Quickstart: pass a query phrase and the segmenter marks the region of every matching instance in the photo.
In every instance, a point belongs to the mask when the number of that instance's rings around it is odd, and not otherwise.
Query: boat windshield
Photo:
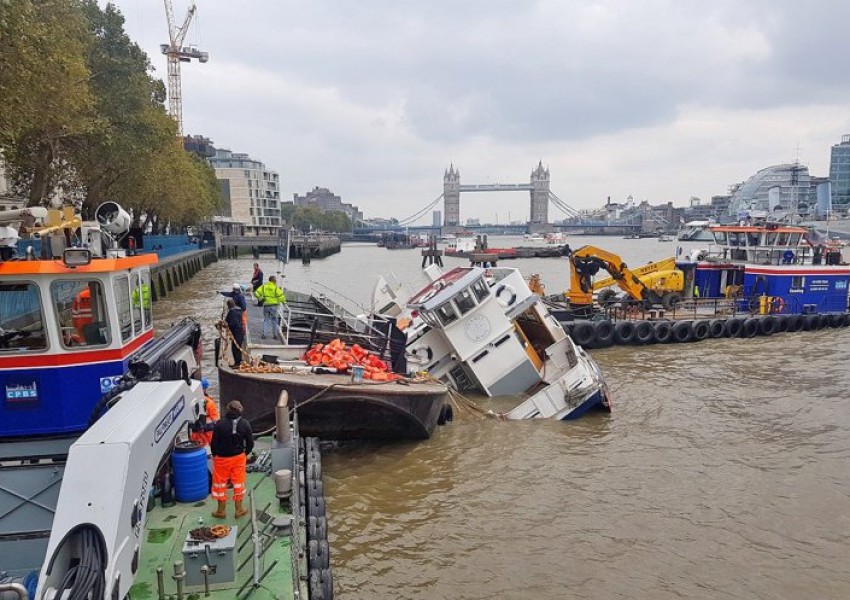
[[[474,283],[473,283],[471,287],[475,295],[479,302],[483,301],[483,300],[489,296],[489,289],[486,283],[481,279],[480,279]]]
[[[47,348],[47,341],[39,289],[34,283],[0,283],[0,353],[16,353],[43,350]]]
[[[475,308],[476,304],[471,292],[468,288],[458,293],[454,298],[458,308],[462,315],[467,313]]]
[[[51,285],[51,296],[55,308],[63,346],[67,348],[73,348],[81,346],[102,346],[111,343],[110,332],[103,287],[99,280],[56,280]]]
[[[442,325],[447,325],[457,320],[458,316],[456,311],[450,302],[448,302],[436,308],[434,312],[438,317]]]

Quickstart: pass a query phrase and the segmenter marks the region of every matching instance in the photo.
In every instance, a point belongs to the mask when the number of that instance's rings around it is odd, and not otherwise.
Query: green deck
[[[129,595],[134,600],[158,599],[156,568],[163,568],[165,599],[177,598],[176,581],[172,578],[175,561],[183,560],[182,549],[189,531],[198,527],[219,524],[236,525],[238,529],[237,550],[250,535],[250,514],[237,520],[233,516],[232,490],[228,490],[228,518],[223,520],[213,518],[211,514],[217,505],[211,498],[195,503],[179,503],[169,508],[162,508],[158,498],[156,508],[147,514],[139,569]],[[271,571],[251,594],[247,595],[253,585],[249,582],[238,596],[240,600],[247,598],[255,600],[281,600],[294,598],[292,570],[292,536],[277,536],[260,559],[260,574],[278,560]],[[184,600],[199,600],[207,598],[214,600],[235,600],[240,589],[253,577],[252,544],[250,540],[237,555],[236,568],[247,562],[237,573],[235,583],[212,585],[209,596],[204,596],[204,586],[184,586]],[[291,516],[289,508],[282,510],[276,497],[273,479],[265,474],[248,472],[247,490],[253,490],[255,507],[258,514],[271,502],[266,514],[272,516]],[[268,447],[268,440],[257,440],[255,448],[257,454]],[[300,582],[300,598],[307,598],[306,580]],[[299,569],[302,574],[307,574],[306,561],[302,552]],[[305,532],[302,526],[298,533],[299,540],[304,540]],[[250,507],[247,494],[244,507]],[[260,520],[259,529],[264,526]]]

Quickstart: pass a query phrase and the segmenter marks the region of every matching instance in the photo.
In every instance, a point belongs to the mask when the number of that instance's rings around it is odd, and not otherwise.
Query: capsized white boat
[[[528,396],[523,402],[505,416],[510,419],[552,418],[559,419],[575,419],[596,408],[610,411],[609,394],[600,370],[593,359],[572,341],[561,325],[548,311],[538,296],[532,293],[517,268],[458,267],[445,272],[432,265],[424,271],[431,281],[407,299],[401,287],[380,277],[373,296],[373,306],[386,314],[407,314],[412,320],[406,331],[409,368],[425,370],[459,392],[476,391],[492,396]]]

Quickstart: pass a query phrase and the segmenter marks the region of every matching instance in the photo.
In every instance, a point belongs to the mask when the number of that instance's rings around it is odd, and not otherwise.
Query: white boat
[[[539,242],[543,242],[547,239],[541,234],[523,234],[523,241]]]
[[[714,237],[709,227],[714,224],[712,221],[704,220],[700,221],[691,221],[683,224],[677,234],[677,241],[687,241],[714,242]]]
[[[425,370],[459,392],[480,392],[490,396],[526,395],[527,399],[505,416],[509,419],[551,418],[568,420],[578,418],[594,408],[610,410],[608,392],[598,366],[584,350],[574,344],[561,325],[547,310],[540,297],[532,293],[518,269],[469,267],[455,268],[444,273],[436,266],[426,268],[430,282],[406,300],[406,314],[412,318],[407,330],[407,358],[411,369]],[[379,283],[375,293],[375,306],[384,307],[404,300],[397,287],[391,286],[396,295],[385,295]],[[383,279],[383,290],[388,289]]]

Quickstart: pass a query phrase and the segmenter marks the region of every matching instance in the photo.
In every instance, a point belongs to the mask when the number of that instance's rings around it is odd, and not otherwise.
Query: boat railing
[[[815,264],[816,253],[812,247],[808,246],[741,246],[715,245],[711,244],[705,254],[705,259],[711,261],[745,261],[760,265],[804,265]]]

